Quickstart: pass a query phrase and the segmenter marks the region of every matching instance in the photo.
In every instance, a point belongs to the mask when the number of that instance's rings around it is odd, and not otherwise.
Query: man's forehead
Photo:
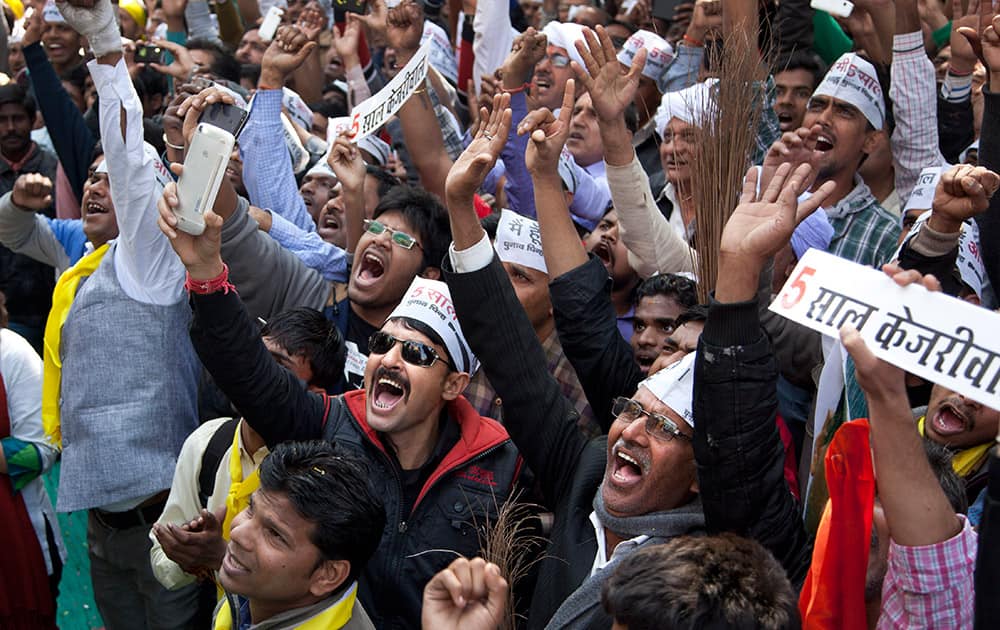
[[[568,52],[566,48],[549,44],[546,49],[546,53],[549,55],[557,54],[561,54],[568,57]]]
[[[848,108],[861,115],[861,111],[853,104],[845,100],[826,95],[814,95],[810,99],[810,103],[819,103],[825,105],[833,104],[835,106]]]
[[[394,209],[389,209],[374,217],[375,220],[383,224],[396,230],[405,232],[416,238],[419,236],[415,231],[415,227],[408,221],[406,217],[401,211]]]
[[[814,82],[814,76],[812,72],[803,68],[795,68],[793,69],[787,69],[775,74],[774,79],[776,85],[806,86],[812,89]]]
[[[640,385],[637,390],[633,398],[636,402],[640,403],[647,412],[660,414],[668,417],[679,427],[691,429],[690,425],[675,411],[654,395],[649,389],[644,386]]]

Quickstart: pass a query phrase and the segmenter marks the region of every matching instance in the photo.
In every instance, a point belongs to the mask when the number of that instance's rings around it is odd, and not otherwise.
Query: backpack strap
[[[240,418],[232,418],[221,424],[211,438],[202,456],[201,466],[198,481],[198,488],[199,500],[203,508],[207,508],[209,497],[213,494],[217,472],[221,463],[230,450],[235,432],[239,423]]]

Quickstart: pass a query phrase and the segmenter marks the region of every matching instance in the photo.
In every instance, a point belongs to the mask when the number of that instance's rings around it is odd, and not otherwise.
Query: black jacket
[[[470,346],[480,360],[490,382],[504,401],[505,426],[540,485],[547,504],[554,513],[554,522],[545,556],[538,566],[538,579],[528,618],[528,628],[543,628],[561,604],[590,574],[597,551],[594,527],[589,519],[593,501],[604,475],[607,446],[605,437],[588,440],[576,428],[577,412],[562,395],[557,383],[547,370],[544,352],[499,260],[495,256],[490,266],[473,272],[457,274],[451,271],[449,261],[445,260],[445,275],[458,316]],[[609,628],[612,620],[605,618],[599,627]]]
[[[983,517],[980,524],[975,575],[975,630],[985,630],[996,627],[997,620],[1000,619],[1000,600],[997,590],[1000,579],[1000,458],[995,448],[987,465],[990,471],[990,478],[984,506]]]
[[[591,256],[588,262],[552,280],[549,287],[556,328],[566,356],[576,372],[596,418],[606,433],[614,419],[611,409],[613,399],[618,396],[632,396],[644,377],[635,360],[632,347],[622,336],[617,327],[617,322],[610,296],[611,281],[603,264],[598,258]]]
[[[995,195],[991,198],[988,210],[976,217],[980,233],[981,256],[988,277],[995,293],[1000,292],[1000,195]],[[1000,94],[995,94],[989,91],[988,86],[984,86],[982,91],[984,101],[979,153],[979,165],[996,172],[1000,171]]]
[[[335,398],[306,391],[299,380],[272,359],[237,294],[192,295],[194,314],[191,337],[197,353],[220,387],[269,446],[288,440],[329,439],[360,454],[371,463],[373,483],[386,508],[387,524],[379,546],[360,580],[360,599],[378,628],[419,628],[423,589],[429,578],[455,560],[454,552],[469,557],[482,554],[479,527],[496,521],[498,509],[510,496],[520,469],[520,459],[504,428],[494,421],[479,417],[462,397],[447,406],[447,421],[458,424],[453,445],[439,445],[440,456],[409,513],[403,513],[403,487],[400,468],[378,434],[365,421],[365,390],[357,390]]]
[[[794,588],[800,588],[811,562],[811,545],[800,516],[798,503],[789,490],[783,474],[784,452],[776,424],[778,370],[768,337],[760,324],[757,300],[726,305],[713,302],[699,345],[695,368],[694,405],[694,449],[703,508],[709,533],[730,532],[758,541],[773,554],[785,569]]]

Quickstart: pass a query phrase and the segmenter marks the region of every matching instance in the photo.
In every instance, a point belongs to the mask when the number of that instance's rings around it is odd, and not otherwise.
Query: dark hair
[[[703,304],[696,304],[686,308],[688,309],[675,319],[675,329],[690,322],[706,322],[708,315],[708,307]]]
[[[28,118],[34,119],[36,111],[36,104],[34,98],[23,88],[17,83],[12,82],[0,87],[0,105],[10,104],[12,103],[22,106],[26,111]]]
[[[240,64],[240,79],[247,79],[255,85],[256,85],[259,80],[261,72],[261,64]]]
[[[625,108],[623,114],[626,126],[630,132],[635,133],[638,129],[638,112],[634,102],[631,100]]]
[[[158,72],[147,66],[140,66],[137,74],[133,80],[133,84],[139,97],[141,98],[151,95],[160,94],[166,97],[169,93],[169,88],[166,76]]]
[[[386,514],[380,497],[368,483],[371,473],[365,461],[340,449],[327,441],[316,440],[303,442],[286,442],[278,444],[259,466],[260,488],[269,493],[280,493],[286,496],[300,516],[314,525],[309,537],[311,542],[318,548],[324,560],[346,560],[350,562],[350,572],[344,586],[356,580],[379,545],[386,522]]]
[[[285,311],[271,318],[261,330],[261,336],[270,338],[291,355],[303,355],[308,360],[312,373],[312,380],[307,384],[317,386],[329,392],[334,390],[342,378],[346,356],[346,350],[344,341],[338,328],[318,311],[310,308],[301,307]]]
[[[484,217],[479,222],[491,241],[495,240],[500,217],[500,213],[496,212],[492,212],[492,213]]]
[[[241,76],[241,65],[231,50],[217,41],[206,38],[195,38],[187,40],[185,47],[189,50],[202,50],[212,53],[214,60],[209,69],[216,76],[238,84]]]
[[[797,608],[797,598],[783,568],[768,551],[755,541],[729,534],[707,537],[680,537],[662,545],[646,546],[625,557],[603,584],[601,600],[605,610],[618,622],[633,630],[688,630],[713,628],[729,628],[742,630],[798,628],[800,624]]]
[[[827,66],[819,56],[814,52],[810,50],[803,50],[800,49],[785,53],[778,56],[773,65],[773,70],[774,74],[790,70],[805,70],[812,74],[813,78],[813,82],[812,89],[815,90],[823,79],[827,71]]]
[[[104,154],[103,146],[100,140],[97,140],[94,145],[90,155],[90,162],[91,164],[99,157],[103,156]]]
[[[401,181],[378,165],[366,164],[366,175],[373,176],[378,182],[376,192],[380,200],[394,187],[402,185]]]
[[[932,471],[949,501],[956,513],[965,514],[968,509],[968,500],[966,495],[965,484],[955,471],[952,464],[953,454],[947,447],[925,438],[923,442],[925,452]]]
[[[328,118],[345,117],[350,113],[343,104],[339,103],[321,100],[307,105],[314,113],[318,113]]]
[[[639,303],[643,298],[653,296],[664,296],[675,300],[681,307],[688,308],[697,304],[696,283],[691,279],[675,274],[660,274],[648,278],[639,284],[635,293],[635,304]]]
[[[89,74],[87,68],[82,64],[77,64],[60,75],[60,81],[65,81],[73,85],[83,93],[85,90],[85,84],[86,78]]]
[[[400,213],[408,224],[418,233],[414,235],[418,239],[422,248],[424,267],[440,267],[451,240],[450,226],[447,211],[435,195],[422,189],[404,185],[399,185],[391,189],[383,196],[373,212],[373,218],[377,218],[386,212],[395,211]]]

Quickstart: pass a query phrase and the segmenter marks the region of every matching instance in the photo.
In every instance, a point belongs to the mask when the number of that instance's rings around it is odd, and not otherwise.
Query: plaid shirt
[[[866,266],[873,267],[889,261],[896,249],[901,228],[898,219],[879,205],[868,187],[856,176],[854,189],[833,207],[825,209],[835,232],[827,251],[838,256]]]
[[[579,414],[578,426],[583,434],[589,438],[598,436],[603,433],[595,417],[576,374],[566,357],[555,330],[542,343],[549,371],[558,383],[564,397],[571,402]],[[485,376],[484,370],[480,369],[472,378],[464,393],[465,398],[481,416],[488,417],[503,423],[503,411],[502,402]]]
[[[881,613],[877,625],[878,630],[887,630],[915,628],[971,628],[973,624],[974,598],[974,573],[977,549],[977,534],[964,516],[958,515],[963,522],[963,530],[951,539],[936,544],[918,547],[903,547],[891,541],[889,553],[889,567],[883,584]]]

